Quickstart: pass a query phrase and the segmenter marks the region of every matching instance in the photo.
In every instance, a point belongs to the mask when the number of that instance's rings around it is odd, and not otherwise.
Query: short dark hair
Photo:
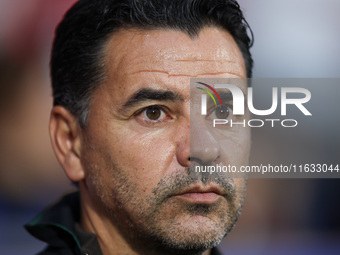
[[[243,55],[248,79],[252,76],[253,61],[249,50],[253,43],[253,36],[248,24],[245,19],[238,3],[234,0],[101,0],[80,0],[65,14],[64,18],[57,28],[51,56],[51,75],[54,101],[54,105],[62,105],[78,118],[79,122],[82,127],[86,126],[91,99],[91,94],[98,85],[105,79],[104,62],[104,49],[105,43],[114,32],[122,28],[137,28],[145,30],[160,29],[172,29],[182,31],[193,37],[198,35],[200,30],[205,26],[216,26],[227,30],[233,37]],[[251,40],[248,35],[248,30],[251,34]]]

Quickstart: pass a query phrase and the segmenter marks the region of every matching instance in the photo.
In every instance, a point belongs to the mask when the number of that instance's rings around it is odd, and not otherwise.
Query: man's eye
[[[159,120],[164,113],[160,108],[156,107],[148,107],[148,108],[144,110],[145,117],[150,120]]]
[[[136,113],[138,119],[141,120],[154,124],[165,121],[166,120],[171,118],[169,114],[168,115],[168,110],[164,107],[162,106],[154,105],[145,108]]]
[[[210,115],[212,119],[225,119],[229,120],[232,115],[232,110],[229,106],[225,105],[221,106],[221,105],[215,108],[214,108]]]
[[[141,109],[134,114],[136,121],[142,125],[147,126],[157,126],[162,125],[166,123],[173,118],[171,116],[167,107],[157,105],[153,105]]]

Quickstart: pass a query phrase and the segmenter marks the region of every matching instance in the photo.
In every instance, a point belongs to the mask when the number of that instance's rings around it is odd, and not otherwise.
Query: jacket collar
[[[30,222],[25,226],[26,230],[35,237],[55,247],[71,247],[75,250],[80,250],[81,246],[80,242],[76,235],[75,225],[80,219],[80,204],[79,193],[77,192],[64,196],[58,203],[47,208],[38,215]]]

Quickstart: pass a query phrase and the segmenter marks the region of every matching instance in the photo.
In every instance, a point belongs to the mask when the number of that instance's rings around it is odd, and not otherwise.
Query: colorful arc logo
[[[211,86],[207,84],[201,82],[197,82],[197,83],[205,86],[210,89],[210,90],[214,92],[214,93],[217,97],[222,107],[222,102],[220,97],[216,90]],[[210,92],[207,90],[203,88],[197,87],[199,89],[203,90],[205,92],[211,97],[215,104],[216,107],[217,105],[217,103],[214,97],[211,92]]]
[[[207,115],[207,98],[206,94],[202,94],[201,101],[201,114],[203,115]],[[219,101],[221,106],[222,106],[222,102],[220,97],[216,90],[211,86],[202,82],[197,82],[197,83],[207,87],[208,88],[212,91],[214,92],[214,93],[217,97]],[[213,100],[216,107],[217,107],[217,103],[212,93],[208,91],[209,90],[203,88],[197,87],[198,89],[202,90],[208,94],[212,99]]]

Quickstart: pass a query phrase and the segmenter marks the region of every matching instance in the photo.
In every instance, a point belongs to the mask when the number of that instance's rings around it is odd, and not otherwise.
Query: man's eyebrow
[[[124,104],[121,108],[121,110],[125,110],[134,106],[137,104],[147,101],[151,100],[164,101],[184,101],[184,99],[181,95],[176,92],[175,92],[168,90],[163,90],[147,88],[143,88],[131,95],[129,99]]]
[[[233,97],[231,92],[226,90],[221,90],[217,91],[217,92],[221,99],[223,105],[224,102],[228,102],[233,101]],[[216,101],[217,103],[218,101],[218,99],[216,95],[215,94],[213,95]],[[209,97],[211,101],[212,101],[210,97]]]
[[[233,97],[232,93],[228,90],[223,90],[225,91],[217,91],[221,99],[222,103],[229,102],[229,103],[233,103]],[[247,106],[247,100],[245,100],[244,103],[245,106]],[[215,99],[217,100],[216,96],[214,94]]]
[[[222,103],[225,101],[233,101],[233,97],[231,92],[229,91],[217,91],[221,99]]]

